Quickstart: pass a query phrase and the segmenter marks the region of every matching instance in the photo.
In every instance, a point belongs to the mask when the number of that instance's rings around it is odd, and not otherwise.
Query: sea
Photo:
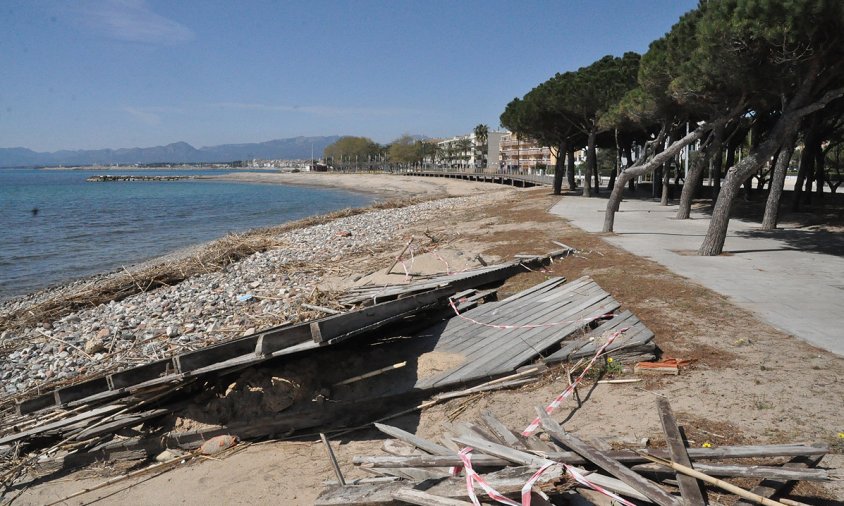
[[[184,176],[227,173],[216,170],[114,170],[104,171],[10,168],[0,170],[0,301],[72,280],[125,267],[187,247],[222,237],[228,233],[275,225],[344,208],[365,206],[375,200],[372,195],[332,189],[210,180],[191,180],[140,182],[86,182],[86,178],[95,175],[169,175]]]

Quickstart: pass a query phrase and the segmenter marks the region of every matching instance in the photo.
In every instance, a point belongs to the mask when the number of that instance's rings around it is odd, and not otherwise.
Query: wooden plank
[[[505,332],[494,342],[487,340],[484,344],[484,355],[467,357],[467,362],[434,381],[434,386],[443,386],[452,382],[461,382],[513,369],[541,353],[584,325],[580,321],[562,327],[529,329],[516,329],[518,338],[507,338],[511,333]],[[576,320],[600,310],[610,311],[618,307],[618,303],[608,295],[599,295],[578,304],[563,315],[533,321],[538,324],[554,321]]]
[[[778,493],[782,492],[792,485],[793,481],[781,479],[763,479],[759,484],[751,489],[752,493],[768,498],[771,498]],[[815,455],[804,457],[795,457],[781,467],[793,469],[806,469],[815,467],[822,459],[823,455]],[[735,506],[750,506],[755,503],[748,502],[742,499],[735,503]]]
[[[804,469],[775,466],[762,466],[752,465],[748,466],[731,464],[717,464],[695,463],[694,469],[711,476],[730,477],[760,478],[768,480],[789,481],[827,481],[832,479],[826,469]],[[646,472],[654,474],[674,474],[673,470],[660,464],[635,464],[631,469],[638,472]]]
[[[659,416],[668,445],[668,449],[672,461],[692,468],[691,461],[687,453],[685,444],[668,400],[664,398],[657,398],[657,405]],[[692,477],[676,472],[676,477],[681,495],[687,506],[702,506],[706,504],[698,481]],[[694,467],[705,472],[699,466]]]
[[[801,445],[772,445],[768,446],[734,446],[709,449],[705,448],[689,448],[688,452],[696,467],[700,461],[725,458],[749,458],[785,456],[816,452],[813,456],[819,460],[825,454],[825,448]],[[384,467],[441,467],[460,466],[461,462],[455,449],[451,448],[448,454],[401,456],[355,456],[353,462],[357,465],[379,468]],[[574,452],[558,451],[545,454],[549,460],[579,465],[589,462]],[[641,455],[629,450],[616,450],[606,452],[611,458],[627,464],[647,462]],[[504,466],[511,462],[505,459],[484,455],[475,455],[472,460],[479,466]],[[650,449],[650,454],[664,458],[670,457],[666,450]],[[718,451],[706,452],[713,449]],[[802,460],[804,457],[795,457]]]
[[[294,325],[270,330],[259,334],[255,349],[255,354],[260,357],[267,356],[277,351],[311,340],[311,335],[309,323],[302,323]]]
[[[395,427],[379,423],[374,423],[375,427],[380,431],[390,436],[410,444],[422,450],[434,455],[451,455],[453,452],[447,448],[431,441],[427,440]]]
[[[0,444],[5,444],[25,439],[29,437],[33,436],[53,430],[67,427],[81,421],[89,420],[93,418],[105,416],[125,408],[123,404],[118,404],[99,407],[70,417],[45,424],[39,425],[30,429],[16,433],[6,435],[0,439]]]
[[[442,300],[456,292],[454,287],[446,287],[405,298],[379,304],[354,311],[321,319],[310,323],[311,334],[313,341],[319,343],[328,342],[335,343],[378,328],[391,322],[412,314],[429,309],[439,304]]]
[[[165,415],[171,412],[171,409],[160,408],[137,413],[130,413],[123,415],[116,419],[90,429],[86,429],[82,431],[73,438],[76,440],[81,440],[114,432],[122,428],[136,425],[151,419]]]
[[[539,324],[565,318],[569,313],[574,312],[578,304],[574,298],[559,300],[554,304],[539,305],[536,298],[530,296],[512,303],[501,302],[491,309],[492,314],[486,315],[476,310],[465,313],[466,319],[461,319],[462,325],[456,329],[447,328],[440,341],[458,341],[462,344],[448,343],[448,351],[462,354],[469,356],[480,350],[485,350],[490,339],[508,339],[513,336],[523,334],[526,329],[518,328],[496,328],[491,326],[496,325],[521,326],[529,324]],[[566,295],[567,286],[559,290],[559,295]],[[471,320],[482,321],[486,326],[480,326]],[[464,330],[466,335],[461,335]]]
[[[323,490],[314,502],[315,506],[359,505],[380,506],[395,505],[395,499],[391,496],[394,491],[408,487],[405,483],[397,482],[360,485],[351,485],[344,487],[336,486],[330,486]],[[483,475],[484,480],[492,487],[501,493],[507,495],[520,493],[522,487],[537,469],[526,467],[511,467],[496,472]],[[451,477],[432,484],[424,489],[426,493],[441,497],[460,498],[468,498],[465,477]],[[549,469],[536,481],[539,486],[556,481],[560,478],[562,472],[558,469]],[[487,496],[482,489],[476,489],[477,496],[482,499]]]
[[[412,489],[408,487],[396,490],[391,493],[392,497],[406,503],[427,506],[470,506],[473,503],[434,495],[418,490]]]
[[[480,452],[506,459],[511,462],[529,466],[535,469],[553,461],[541,457],[477,438],[466,436],[453,438],[455,441],[473,448]],[[632,487],[617,479],[596,474],[591,474],[587,471],[582,469],[575,469],[582,474],[589,474],[589,480],[598,485],[618,493],[642,500],[649,501],[648,497],[644,495]]]
[[[207,347],[194,351],[177,355],[174,359],[178,367],[178,371],[184,374],[200,368],[224,361],[250,353],[253,353],[256,348],[258,338],[257,334]]]
[[[489,410],[482,410],[480,414],[483,421],[500,442],[505,445],[513,448],[522,450],[526,449],[525,445]]]
[[[34,398],[22,401],[16,405],[16,413],[19,415],[24,415],[45,409],[56,405],[55,396],[51,390],[48,394],[44,394]]]
[[[97,377],[92,379],[73,385],[55,390],[54,393],[57,405],[65,405],[73,401],[87,397],[96,394],[104,392],[109,390],[108,380],[104,377]]]
[[[569,433],[561,431],[557,425],[553,423],[545,411],[541,408],[537,410],[543,425],[548,434],[566,446],[594,463],[604,470],[638,491],[652,501],[662,506],[681,506],[682,502],[668,493],[651,481],[646,479],[634,472],[606,453],[596,449]]]
[[[118,372],[110,374],[107,377],[111,390],[115,390],[139,384],[154,379],[172,374],[177,371],[177,365],[171,358],[156,361],[140,366],[131,368]]]

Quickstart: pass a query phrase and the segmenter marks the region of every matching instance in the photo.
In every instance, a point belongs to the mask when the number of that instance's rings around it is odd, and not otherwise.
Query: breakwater
[[[124,182],[128,181],[135,182],[147,182],[170,181],[177,181],[182,180],[195,179],[197,176],[175,175],[96,175],[86,178],[86,182]]]

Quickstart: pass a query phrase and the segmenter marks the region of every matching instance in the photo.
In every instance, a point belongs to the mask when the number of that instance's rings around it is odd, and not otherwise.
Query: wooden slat
[[[692,467],[681,433],[668,400],[664,398],[657,398],[657,406],[660,419],[667,442],[672,461],[688,467]],[[681,494],[687,506],[702,506],[706,504],[699,484],[696,479],[690,476],[677,472],[676,476]],[[704,472],[699,466],[694,467]]]
[[[302,323],[259,333],[255,348],[255,354],[258,356],[266,356],[275,352],[307,341],[311,339],[310,326],[306,323]]]
[[[249,337],[240,338],[206,347],[198,350],[177,355],[174,359],[178,367],[178,371],[184,375],[198,369],[250,353],[254,353],[258,338],[257,334]]]
[[[412,434],[399,428],[379,423],[374,423],[375,427],[380,431],[395,438],[410,444],[422,450],[434,455],[451,455],[453,452],[447,448],[438,444]]]
[[[136,385],[143,382],[175,373],[178,369],[172,358],[162,359],[144,365],[127,369],[107,376],[110,385],[110,389],[114,390]]]
[[[761,483],[751,489],[752,493],[768,498],[771,498],[778,493],[783,491],[793,484],[793,481],[781,479],[764,479]],[[805,469],[815,467],[822,459],[823,455],[817,455],[805,457],[795,457],[789,462],[783,465],[783,468],[794,469]],[[735,503],[735,506],[749,506],[754,503],[741,500]]]
[[[523,443],[489,410],[483,410],[481,413],[481,417],[484,422],[499,440],[503,444],[518,449],[526,449]]]
[[[57,421],[37,426],[27,430],[5,436],[0,439],[0,444],[5,444],[21,440],[36,435],[53,430],[67,427],[81,421],[89,420],[93,418],[104,416],[118,411],[124,408],[124,405],[116,404],[118,405],[110,405],[97,408]]]
[[[454,438],[455,441],[473,448],[480,452],[506,459],[511,462],[530,466],[534,469],[550,461],[541,457],[477,438],[464,436]],[[649,500],[646,496],[618,479],[596,474],[589,474],[589,480],[600,486],[624,495],[643,500]],[[582,469],[576,470],[584,475],[590,473]]]
[[[311,334],[313,341],[318,343],[329,342],[338,342],[363,333],[374,330],[391,322],[417,312],[432,308],[445,298],[457,291],[451,287],[445,287],[409,297],[364,308],[359,310],[328,317],[310,323]]]
[[[579,322],[560,327],[531,329],[518,333],[518,338],[506,339],[507,332],[494,342],[486,341],[483,356],[467,356],[466,363],[433,382],[437,386],[443,386],[452,382],[461,382],[511,370],[541,353],[584,325]],[[599,311],[610,311],[618,307],[618,303],[607,296],[599,295],[584,302],[559,317],[559,320],[575,320]],[[549,321],[556,320],[552,317]],[[541,319],[538,323],[544,323]]]
[[[392,492],[392,497],[406,503],[427,506],[470,506],[473,503],[434,495],[418,490],[412,489],[408,487],[396,490]]]
[[[546,432],[561,443],[594,463],[604,470],[638,491],[649,499],[661,506],[681,506],[682,502],[675,497],[669,494],[653,482],[644,478],[623,465],[618,460],[614,459],[606,453],[596,449],[569,433],[561,431],[556,425],[550,422],[550,418],[541,407],[537,410]]]
[[[830,481],[830,476],[826,469],[804,469],[775,466],[764,466],[750,465],[694,463],[694,469],[710,476],[729,477],[762,478],[767,480],[788,481]],[[646,472],[654,474],[663,474],[674,475],[674,470],[660,464],[635,464],[631,469],[638,472]]]

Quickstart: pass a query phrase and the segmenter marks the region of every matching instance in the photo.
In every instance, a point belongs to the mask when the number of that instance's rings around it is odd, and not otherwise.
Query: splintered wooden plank
[[[569,448],[595,464],[639,492],[650,500],[662,506],[681,506],[683,502],[668,493],[653,482],[631,470],[605,452],[598,450],[569,433],[559,430],[559,426],[550,422],[550,417],[540,408],[538,412],[544,428],[548,434]]]
[[[416,490],[408,487],[396,490],[392,492],[392,497],[406,503],[427,506],[470,506],[473,504],[470,502],[448,498],[427,493],[420,490]]]
[[[484,422],[499,440],[502,443],[517,449],[525,449],[524,444],[489,410],[483,410],[481,413],[481,417]]]
[[[89,420],[93,418],[102,417],[124,409],[124,405],[117,404],[115,405],[109,405],[93,409],[68,418],[36,426],[30,429],[16,433],[0,437],[0,444],[6,444],[51,431],[68,427],[82,421]]]
[[[657,398],[657,406],[660,419],[667,442],[672,461],[688,467],[692,466],[687,450],[669,402],[664,398]],[[706,504],[699,484],[695,478],[676,471],[676,476],[681,494],[687,506],[702,506]]]
[[[399,440],[410,444],[422,450],[434,455],[450,455],[454,452],[443,446],[410,433],[399,428],[379,423],[374,423],[375,427],[380,431]]]
[[[751,489],[752,493],[768,498],[772,497],[776,494],[783,491],[793,484],[791,480],[779,478],[780,479],[765,479],[756,486]],[[798,470],[816,467],[822,459],[824,455],[813,455],[815,456],[797,457],[793,458],[781,467],[785,468]],[[735,502],[735,506],[749,506],[753,503],[743,500]]]
[[[395,505],[395,498],[391,495],[397,490],[407,488],[407,484],[398,482],[358,485],[348,485],[344,487],[337,485],[330,486],[323,490],[314,502],[315,506],[362,505],[373,506]],[[484,480],[493,488],[503,495],[518,494],[526,481],[532,476],[536,469],[528,467],[510,467],[502,470],[483,475]],[[425,493],[441,497],[456,498],[468,498],[465,478],[461,477],[457,478],[452,477],[444,479],[425,487]],[[538,486],[556,481],[561,477],[560,469],[548,469],[537,481]],[[486,498],[486,493],[481,489],[477,489],[476,493],[479,498]]]
[[[498,457],[520,464],[529,466],[534,469],[553,461],[491,442],[467,436],[453,438],[457,442],[471,447],[479,452]],[[589,480],[595,484],[621,494],[643,500],[649,500],[646,496],[627,484],[617,479],[593,473],[589,475]],[[576,469],[582,474],[590,474],[582,469]]]
[[[695,463],[693,469],[714,477],[729,477],[762,478],[766,480],[793,481],[827,481],[832,479],[826,469],[802,469],[774,466],[741,465],[735,464],[717,464]],[[630,469],[639,472],[645,472],[660,475],[675,475],[674,470],[661,464],[652,463],[635,465]]]
[[[119,429],[136,425],[148,420],[168,414],[172,411],[164,408],[160,408],[137,413],[129,413],[121,416],[109,422],[87,429],[83,430],[78,434],[74,436],[74,440],[81,440],[114,432]]]
[[[443,299],[457,291],[452,287],[446,287],[405,298],[368,307],[358,310],[329,317],[309,323],[313,341],[318,343],[329,342],[338,342],[363,333],[374,330],[382,326],[399,319],[433,307]]]

